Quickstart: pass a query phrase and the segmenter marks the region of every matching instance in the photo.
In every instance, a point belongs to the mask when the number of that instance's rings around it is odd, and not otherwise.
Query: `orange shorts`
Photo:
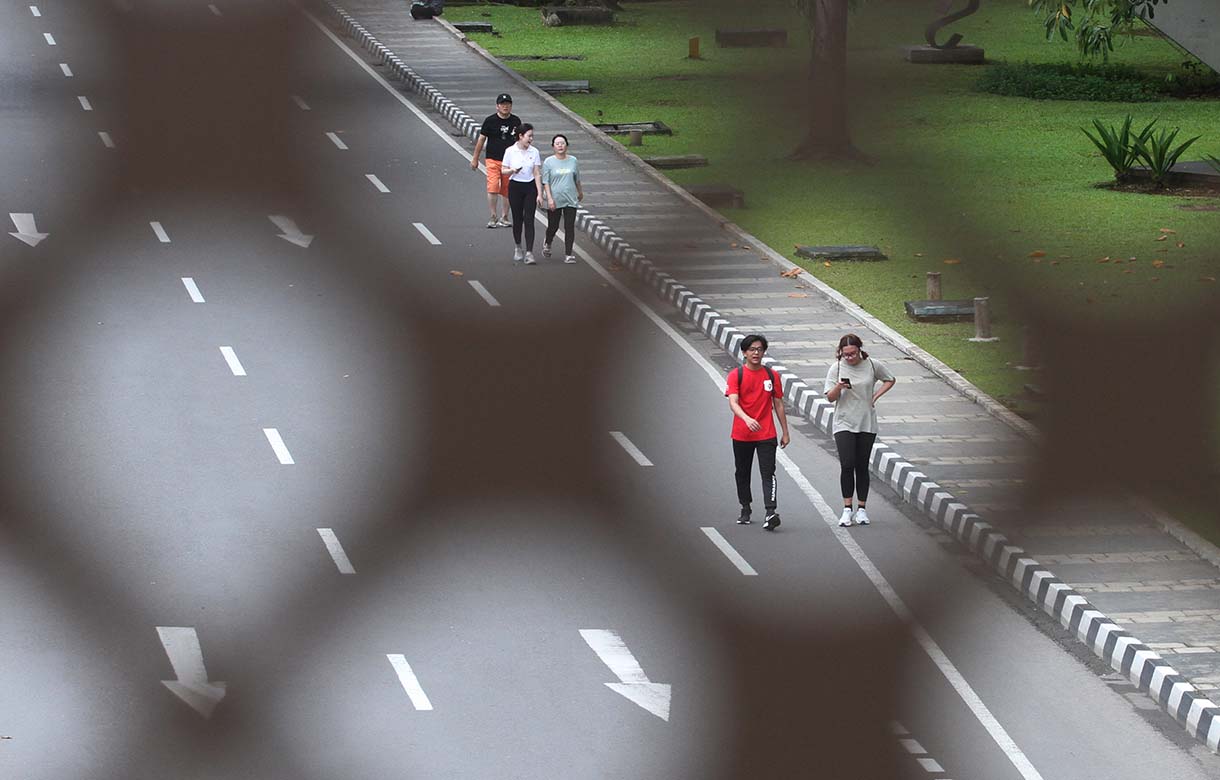
[[[490,194],[499,194],[505,197],[508,195],[508,183],[509,177],[502,173],[502,161],[486,159],[485,164],[487,180],[487,192]]]

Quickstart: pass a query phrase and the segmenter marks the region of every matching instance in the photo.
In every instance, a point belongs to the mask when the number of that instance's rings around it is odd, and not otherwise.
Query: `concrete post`
[[[989,297],[974,297],[974,319],[976,331],[976,336],[968,340],[972,342],[992,342],[1000,340],[991,335],[991,319],[989,301]]]
[[[926,272],[927,280],[926,284],[927,288],[927,292],[926,296],[927,300],[942,300],[941,283],[941,272]]]

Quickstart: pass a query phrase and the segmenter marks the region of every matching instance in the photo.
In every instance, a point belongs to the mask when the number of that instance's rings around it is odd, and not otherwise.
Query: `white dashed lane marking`
[[[472,288],[487,302],[489,306],[496,307],[500,307],[501,304],[498,301],[480,282],[472,280],[468,282]]]
[[[366,174],[366,178],[383,194],[390,193],[390,189],[374,174]]]
[[[641,466],[652,466],[653,464],[642,452],[639,448],[626,437],[626,435],[618,431],[611,431],[610,434],[635,461]]]
[[[339,150],[348,150],[348,146],[344,142],[335,132],[327,132],[326,135],[334,144]]]
[[[263,432],[268,441],[275,453],[281,465],[293,465],[295,462],[284,442],[277,428],[264,428]]]
[[[115,148],[115,143],[108,132],[104,131],[99,131],[98,135],[106,148]]]
[[[311,110],[310,107],[301,97],[296,95],[292,95],[291,98],[301,110],[306,111]]]
[[[245,369],[239,360],[235,352],[231,346],[220,346],[219,349],[234,376],[242,377],[247,376]]]
[[[67,63],[60,63],[60,67],[62,72],[65,77],[73,77],[73,73],[71,69]]]
[[[57,44],[54,38],[51,33],[44,33],[44,38],[47,44],[53,46]]]
[[[433,245],[441,245],[441,241],[422,223],[417,222],[412,225]]]
[[[170,243],[171,241],[165,229],[159,221],[151,221],[149,224],[160,243]]]
[[[757,572],[729,543],[715,528],[709,527],[700,528],[710,540],[738,569],[744,576],[757,576]]]
[[[392,665],[403,687],[416,710],[423,711],[432,711],[433,707],[415,674],[402,654],[387,654],[388,659]]]
[[[34,17],[41,17],[41,13],[39,9],[36,5],[32,5],[28,7]]]
[[[92,111],[93,108],[89,100],[86,96],[78,96],[77,98],[81,106],[84,111]]]
[[[329,528],[319,528],[317,530],[340,573],[345,574],[355,574],[356,572],[333,530]]]
[[[181,279],[192,301],[196,303],[204,303],[205,300],[198,287],[194,279],[190,277],[184,277]]]

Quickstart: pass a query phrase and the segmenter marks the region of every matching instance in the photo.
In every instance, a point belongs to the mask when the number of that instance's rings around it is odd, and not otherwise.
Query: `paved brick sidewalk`
[[[492,110],[496,93],[513,93],[515,113],[538,128],[539,137],[565,132],[582,164],[589,215],[581,218],[598,243],[639,271],[637,256],[608,238],[607,227],[653,266],[645,275],[726,348],[745,332],[767,333],[776,363],[809,387],[788,392],[796,409],[825,425],[820,388],[839,336],[848,331],[860,334],[870,352],[893,368],[900,384],[879,405],[881,439],[898,455],[874,458],[875,470],[904,497],[971,546],[1096,653],[1138,685],[1215,751],[1220,735],[1220,712],[1205,697],[1220,684],[1220,569],[1199,553],[1216,559],[1204,544],[1184,545],[1150,514],[1128,503],[1095,501],[1036,515],[1022,512],[1022,496],[1027,467],[1038,454],[1028,427],[929,356],[816,281],[780,278],[786,261],[656,177],[625,150],[488,58],[441,22],[412,22],[402,0],[335,0],[360,28],[401,60],[423,82],[449,101],[445,115],[466,133],[471,125],[453,107],[477,122]],[[333,6],[325,7],[327,22],[341,26]],[[392,79],[393,63],[378,65]],[[678,286],[655,274],[667,274]]]

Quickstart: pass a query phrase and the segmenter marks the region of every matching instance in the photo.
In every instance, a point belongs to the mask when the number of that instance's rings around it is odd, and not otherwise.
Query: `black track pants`
[[[510,179],[508,199],[512,216],[514,243],[519,246],[522,241],[522,234],[524,230],[525,246],[526,251],[532,251],[535,235],[535,228],[534,224],[538,193],[534,181],[524,182]]]
[[[764,496],[764,507],[769,513],[777,508],[776,456],[778,443],[775,438],[769,440],[757,441],[732,441],[736,468],[735,475],[739,503],[744,506],[752,503],[750,480],[754,455],[757,452]]]
[[[858,433],[847,431],[841,431],[834,434],[835,441],[841,466],[841,485],[843,499],[850,499],[854,492],[860,502],[867,501],[870,485],[869,462],[872,450],[877,434],[873,433]]]

